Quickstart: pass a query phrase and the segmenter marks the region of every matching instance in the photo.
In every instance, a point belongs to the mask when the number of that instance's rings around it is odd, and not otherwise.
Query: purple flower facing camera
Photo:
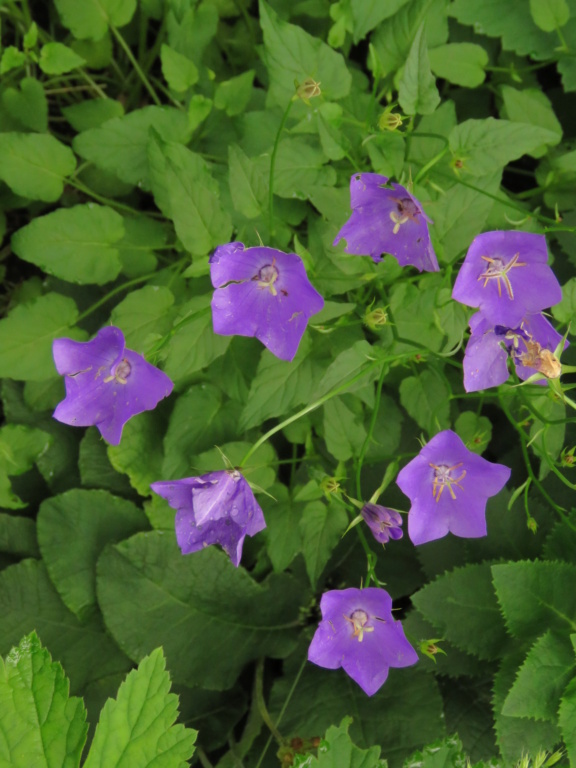
[[[431,439],[414,459],[398,473],[397,484],[413,503],[408,516],[408,534],[415,546],[440,538],[450,532],[459,537],[477,538],[486,535],[486,503],[488,498],[497,494],[504,486],[512,473],[508,467],[490,462],[468,450],[459,436],[451,430],[445,430]]]
[[[403,537],[402,522],[403,524],[402,516],[395,510],[371,503],[366,503],[361,510],[361,515],[378,543],[385,544],[390,540],[397,540]]]
[[[376,588],[357,589],[350,588],[343,590],[332,590],[323,594],[320,604],[322,619],[311,642],[308,653],[308,659],[319,666],[331,669],[342,668],[364,691],[368,696],[372,696],[386,681],[390,667],[406,667],[418,662],[418,655],[406,638],[401,624],[392,618],[392,599],[384,589]]]
[[[112,325],[100,330],[92,341],[80,342],[66,338],[56,339],[53,343],[53,355],[57,371],[65,377],[66,397],[56,408],[53,415],[55,419],[73,426],[96,426],[105,440],[113,445],[119,444],[124,424],[133,416],[156,407],[159,401],[170,394],[174,384],[166,374],[146,361],[143,356],[126,348],[122,331]]]
[[[369,255],[376,263],[382,261],[382,253],[388,253],[395,257],[401,266],[412,265],[420,271],[439,271],[435,253],[432,247],[428,227],[430,221],[425,214],[419,201],[411,195],[405,187],[395,183],[388,184],[388,177],[372,173],[362,173],[351,176],[350,189],[352,215],[339,232],[333,244],[335,245],[342,239],[346,240],[345,252],[354,255]]]

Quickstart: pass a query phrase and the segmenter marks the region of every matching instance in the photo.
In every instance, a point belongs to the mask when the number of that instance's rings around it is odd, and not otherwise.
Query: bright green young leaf
[[[39,552],[36,535],[36,526],[35,521],[30,518],[1,512],[0,515],[0,552],[7,553],[21,557],[39,557]]]
[[[84,284],[103,284],[114,280],[122,269],[116,244],[124,235],[123,218],[113,209],[91,203],[70,208],[62,208],[34,220],[15,234],[12,239],[12,249],[19,257],[40,267],[45,271],[69,282]]]
[[[70,298],[54,293],[49,293],[27,304],[18,305],[8,316],[0,321],[0,366],[5,376],[19,380],[41,381],[57,375],[52,356],[52,341],[56,338],[64,336],[81,340],[86,338],[85,332],[72,328],[78,316],[78,312],[75,302]]]
[[[95,576],[96,561],[106,544],[118,542],[148,527],[146,516],[134,504],[102,490],[86,490],[74,489],[61,495],[45,500],[40,506],[37,523],[38,529],[38,540],[43,559],[51,579],[65,605],[82,620],[91,614],[96,607]],[[66,557],[61,556],[65,550]]]
[[[576,760],[576,679],[573,679],[566,688],[563,695],[558,713],[560,727],[567,752],[568,757],[571,763]]]
[[[215,36],[218,29],[219,15],[219,7],[211,2],[191,3],[187,1],[183,3],[171,3],[166,14],[168,41],[169,45],[180,53],[193,59],[197,66],[200,67],[205,50]]]
[[[99,40],[106,34],[109,25],[121,27],[129,23],[136,9],[136,0],[85,0],[80,4],[75,0],[54,0],[63,25],[69,29],[76,38],[83,39]]]
[[[190,131],[195,131],[211,112],[213,103],[211,99],[206,97],[201,94],[194,94],[190,100],[188,107],[188,121]]]
[[[350,91],[352,80],[343,57],[332,49],[318,37],[313,37],[301,28],[281,20],[276,13],[264,0],[259,1],[260,22],[264,37],[264,61],[270,77],[270,88],[268,96],[268,105],[279,104],[284,110],[295,92],[295,80],[300,84],[310,77],[320,82],[323,95],[327,100],[337,100],[347,95]]]
[[[133,670],[119,688],[116,699],[108,699],[101,713],[94,737],[84,768],[121,768],[125,767],[136,768],[184,768],[193,753],[197,731],[175,723],[178,713],[178,696],[170,691],[171,683],[162,649],[158,648],[140,662],[137,670]]]
[[[419,114],[423,115],[433,113],[440,102],[440,97],[435,83],[435,79],[431,72],[425,32],[423,23],[417,31],[409,52],[398,87],[398,99],[401,107],[406,114],[411,115]]]
[[[15,768],[78,768],[87,733],[86,712],[82,699],[68,696],[70,685],[60,663],[52,661],[50,654],[41,644],[36,632],[21,638],[20,644],[11,650],[4,662],[0,658],[0,731],[2,735],[0,750],[1,764]]]
[[[403,379],[400,385],[400,400],[402,405],[419,426],[431,436],[442,429],[449,428],[449,399],[450,391],[448,385],[443,377],[433,369],[424,369],[420,375],[407,377]]]
[[[24,66],[26,62],[26,54],[14,46],[8,46],[3,49],[0,61],[0,75],[3,75],[12,70]]]
[[[324,501],[313,501],[304,506],[299,525],[303,543],[302,549],[311,586],[314,588],[328,561],[336,545],[345,531],[349,521],[345,509],[340,505],[335,503],[329,504]]]
[[[166,44],[162,44],[161,49],[161,55],[162,73],[169,87],[178,93],[184,92],[198,81],[199,73],[196,65],[186,56],[179,53]]]
[[[169,668],[175,682],[215,689],[229,688],[247,662],[263,656],[284,657],[294,649],[295,625],[300,604],[307,599],[300,584],[286,576],[272,576],[258,585],[243,568],[236,569],[225,554],[212,546],[189,557],[182,556],[173,537],[156,531],[137,535],[126,541],[105,550],[98,563],[98,597],[108,629],[131,658],[138,660],[150,649],[162,644],[166,653]],[[118,591],[118,583],[122,583],[124,588]]]
[[[86,63],[84,59],[67,46],[58,42],[51,42],[43,45],[40,52],[39,67],[45,73],[51,75],[58,75],[69,72],[77,68],[82,66]]]
[[[158,334],[162,336],[167,333],[171,325],[171,309],[174,302],[174,296],[170,290],[163,286],[150,285],[130,293],[113,309],[110,319],[111,324],[121,328],[124,334],[128,348],[141,353],[145,350],[147,337],[151,334]]]
[[[124,426],[121,443],[116,446],[108,445],[108,456],[113,467],[118,472],[127,474],[133,487],[144,497],[151,495],[150,483],[162,478],[161,472],[163,457],[161,438],[164,428],[162,419],[157,410],[144,412],[132,419]]]
[[[252,95],[253,83],[255,72],[254,70],[248,70],[241,74],[217,85],[214,98],[214,105],[217,109],[224,110],[228,116],[232,117],[244,113]]]
[[[43,85],[33,77],[24,77],[19,84],[19,88],[6,88],[2,94],[2,103],[9,115],[27,128],[42,133],[48,130],[48,104]]]
[[[49,135],[13,133],[0,133],[0,155],[2,159],[0,166],[0,177],[15,193],[33,200],[40,200],[46,202],[55,202],[62,195],[65,179],[76,169],[76,158],[70,149]]]
[[[532,125],[539,126],[556,134],[555,139],[547,141],[549,146],[557,144],[562,140],[562,127],[553,110],[550,100],[543,92],[534,88],[519,90],[503,84],[501,90],[505,115],[509,119],[514,122],[528,123]],[[536,157],[540,157],[546,153],[548,147],[544,145],[529,153]]]
[[[428,51],[431,68],[435,75],[457,85],[475,89],[484,82],[486,75],[485,69],[489,61],[488,53],[484,47],[473,43],[449,43]]]
[[[100,127],[104,123],[114,118],[122,118],[124,111],[122,104],[116,100],[107,98],[105,99],[92,99],[68,106],[62,107],[61,111],[68,121],[77,132],[81,132]]]
[[[31,468],[41,455],[47,451],[51,443],[51,436],[42,430],[23,425],[8,424],[0,428],[0,506],[12,509],[26,506],[12,490],[9,477],[23,474]]]
[[[296,757],[295,768],[306,765],[310,768],[362,768],[384,768],[387,764],[385,760],[380,760],[381,747],[373,746],[366,750],[358,748],[352,741],[348,733],[348,729],[353,721],[352,717],[345,717],[338,727],[332,726],[327,730],[318,750],[318,756],[302,758]]]
[[[231,144],[228,149],[229,167],[229,182],[230,192],[235,209],[244,216],[248,218],[256,218],[262,215],[263,210],[267,204],[268,186],[267,178],[261,168],[250,158],[246,155],[238,145]]]
[[[545,32],[553,32],[557,29],[564,26],[570,17],[570,9],[566,0],[530,0],[530,12],[533,20],[536,25]]]

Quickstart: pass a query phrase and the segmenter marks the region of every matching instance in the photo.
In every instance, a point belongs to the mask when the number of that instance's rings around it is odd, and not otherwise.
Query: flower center
[[[462,470],[458,477],[454,478],[451,473],[460,468],[464,462],[461,462],[453,466],[429,464],[434,470],[434,477],[432,491],[434,499],[438,502],[445,487],[447,487],[452,499],[456,500],[456,496],[452,486],[457,486],[461,491],[463,489],[460,483],[466,475],[466,470]]]
[[[277,290],[274,284],[277,280],[279,276],[279,272],[275,264],[275,260],[274,258],[272,264],[268,264],[261,268],[257,275],[253,279],[258,281],[257,283],[259,288],[268,289],[273,296],[277,296]]]
[[[478,280],[484,280],[484,288],[491,279],[496,279],[498,288],[498,296],[502,297],[502,290],[500,280],[504,281],[509,298],[513,301],[514,295],[512,286],[507,273],[513,268],[526,266],[526,262],[519,262],[519,252],[512,257],[509,262],[505,264],[502,259],[485,256],[480,257],[489,264],[488,268],[478,277]]]
[[[399,199],[393,198],[396,203],[396,211],[391,211],[389,215],[391,220],[394,222],[393,234],[397,234],[401,226],[411,220],[412,221],[416,222],[416,216],[420,213],[419,209],[411,198],[406,197]]]
[[[131,366],[127,359],[123,358],[120,362],[114,369],[112,374],[104,379],[104,383],[108,383],[111,381],[115,380],[119,383],[124,385],[127,383],[127,379],[130,375],[131,371]]]
[[[369,618],[367,613],[362,609],[355,609],[350,616],[344,615],[345,620],[351,623],[354,630],[352,636],[358,638],[359,642],[362,642],[364,632],[373,632],[374,628],[365,626]]]
[[[562,367],[558,358],[550,350],[541,347],[539,343],[533,340],[528,340],[524,342],[526,347],[526,352],[515,355],[517,362],[526,367],[531,368],[541,373],[548,378],[553,379],[558,378],[561,374]]]

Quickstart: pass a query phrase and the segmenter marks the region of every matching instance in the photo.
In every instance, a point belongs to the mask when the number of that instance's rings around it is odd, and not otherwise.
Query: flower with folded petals
[[[324,300],[308,280],[303,263],[299,256],[263,246],[245,248],[242,243],[236,242],[218,247],[210,259],[211,284],[216,288],[212,301],[213,325],[215,333],[222,335],[256,336],[277,358],[290,361],[294,358],[310,317],[320,311],[324,305]]]
[[[91,342],[79,342],[65,337],[53,341],[53,356],[58,373],[65,376],[66,397],[56,408],[53,415],[55,419],[73,426],[96,426],[105,440],[113,445],[119,444],[124,424],[134,415],[155,408],[159,401],[170,394],[174,384],[166,374],[146,361],[143,356],[126,348],[122,331],[113,325],[100,330]]]
[[[512,328],[517,327],[525,315],[537,313],[560,302],[562,298],[562,291],[557,279],[547,263],[548,257],[545,236],[537,234],[513,231],[494,231],[481,234],[473,240],[455,282],[452,297],[461,303],[478,308],[490,322]]]
[[[512,358],[519,379],[525,380],[537,373],[541,373],[543,378],[535,380],[536,384],[546,385],[547,379],[558,378],[561,372],[561,364],[554,353],[562,337],[542,314],[526,315],[516,328],[494,325],[480,312],[471,317],[470,326],[472,333],[467,345],[463,362],[464,372],[464,386],[467,392],[477,391],[502,384],[509,376],[507,361]],[[566,341],[564,347],[569,346]]]
[[[388,253],[395,257],[401,266],[412,265],[420,271],[439,271],[438,263],[431,243],[428,227],[430,221],[423,211],[421,204],[401,185],[394,183],[388,184],[388,177],[373,173],[353,174],[350,183],[351,207],[353,212],[350,218],[339,232],[333,244],[335,245],[342,239],[346,240],[345,252],[354,255],[370,255],[375,263],[382,261],[382,253]]]
[[[511,471],[508,467],[490,462],[467,449],[460,437],[451,430],[445,430],[431,439],[414,459],[398,473],[397,484],[413,503],[408,516],[408,532],[411,540],[416,546],[445,536],[449,532],[460,537],[478,538],[487,534],[485,511],[487,499],[500,491],[509,479]]]
[[[392,599],[384,589],[376,588],[357,589],[350,588],[343,590],[335,590],[324,593],[320,603],[322,618],[309,648],[308,659],[319,666],[330,669],[342,668],[364,691],[367,695],[372,696],[386,681],[390,667],[406,667],[418,662],[418,655],[406,638],[401,624],[392,618]]]
[[[159,481],[151,484],[152,490],[167,500],[171,507],[177,510],[175,525],[177,542],[183,554],[195,553],[212,544],[219,544],[229,556],[234,566],[239,566],[245,537],[254,535],[266,527],[263,513],[255,498],[250,486],[240,472],[234,469],[210,472],[201,476],[172,481]]]
[[[390,539],[395,540],[401,539],[403,535],[402,524],[402,516],[395,510],[371,503],[367,503],[362,508],[360,514],[370,529],[376,541],[382,544],[386,544]]]

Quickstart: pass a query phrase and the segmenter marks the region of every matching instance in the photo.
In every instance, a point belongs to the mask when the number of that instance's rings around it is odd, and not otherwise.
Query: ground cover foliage
[[[473,310],[450,297],[471,240],[484,231],[507,230],[544,235],[562,296],[547,318],[572,343],[576,305],[576,158],[573,105],[576,82],[576,3],[572,0],[259,0],[0,0],[0,213],[1,253],[0,377],[4,421],[0,439],[0,766],[185,766],[190,759],[221,768],[302,765],[322,768],[477,765],[576,765],[576,525],[572,346],[561,354],[562,376],[522,385],[512,364],[508,381],[492,388],[465,392],[462,361]],[[411,503],[394,482],[399,472],[445,429],[455,432],[471,452],[512,469],[507,486],[487,501],[487,537],[461,538],[451,534],[415,547],[407,533],[381,547],[357,512],[370,499],[406,513]],[[292,362],[276,357],[255,338],[214,334],[209,256],[230,240],[297,253],[325,307],[311,318]],[[95,426],[75,429],[52,418],[65,389],[54,363],[51,343],[60,337],[85,342],[109,324],[121,329],[128,347],[165,372],[175,384],[171,395],[126,423],[119,445],[106,445]],[[325,669],[306,660],[320,618],[319,601],[328,590],[384,586],[419,662],[391,672],[379,691],[370,697],[340,669]],[[183,557],[175,541],[174,510],[149,485],[224,470],[225,458],[251,482],[268,527],[246,541],[238,569],[216,545]],[[374,172],[408,188],[427,214],[439,272],[419,272],[386,254],[381,264],[332,244],[350,215],[349,177]],[[441,497],[435,480],[428,502]]]

